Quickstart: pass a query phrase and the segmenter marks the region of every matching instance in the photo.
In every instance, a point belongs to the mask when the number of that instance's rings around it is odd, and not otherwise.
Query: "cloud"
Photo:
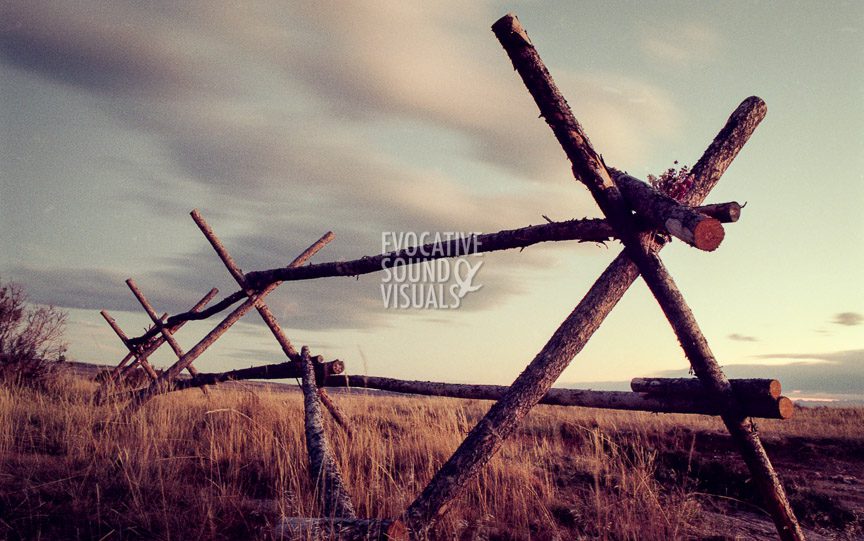
[[[721,37],[715,29],[705,24],[693,21],[654,21],[643,28],[639,46],[645,56],[658,63],[669,64],[677,68],[688,67],[698,62],[706,62],[716,54],[722,43]]]
[[[736,333],[732,333],[727,336],[727,338],[734,341],[747,342],[755,342],[759,340],[755,337]]]
[[[834,324],[846,326],[856,326],[861,325],[864,321],[864,315],[856,312],[843,312],[835,315],[833,321]]]

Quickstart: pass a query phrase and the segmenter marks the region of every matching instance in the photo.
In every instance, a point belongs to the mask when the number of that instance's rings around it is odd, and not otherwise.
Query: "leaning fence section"
[[[192,218],[240,289],[212,305],[218,290],[213,289],[187,311],[173,316],[159,315],[133,279],[126,282],[153,324],[139,337],[129,337],[106,310],[101,313],[128,351],[97,391],[99,400],[125,400],[122,416],[132,415],[158,394],[195,387],[203,390],[220,382],[250,379],[299,378],[302,382],[308,460],[322,517],[285,517],[276,534],[297,539],[423,539],[447,506],[491,458],[536,404],[711,415],[721,417],[749,469],[782,540],[802,540],[803,534],[781,484],[760,441],[752,417],[784,419],[792,415],[792,403],[780,394],[780,383],[770,379],[727,380],[685,300],[658,254],[673,236],[697,249],[712,252],[725,238],[724,224],[736,222],[742,207],[734,202],[700,206],[765,116],[764,101],[752,96],[741,103],[691,170],[692,184],[678,200],[623,172],[608,166],[591,144],[518,19],[509,13],[491,27],[566,155],[577,180],[585,184],[606,218],[554,222],[480,235],[470,243],[454,242],[444,250],[410,249],[345,261],[311,264],[306,263],[332,240],[333,232],[326,232],[285,267],[244,273],[199,211],[191,211]],[[313,355],[305,346],[298,352],[266,303],[266,296],[285,282],[378,272],[390,265],[410,265],[437,258],[467,255],[466,250],[489,252],[527,247],[540,242],[604,241],[618,239],[624,247],[511,386],[462,385],[344,374],[345,363]],[[362,388],[409,394],[495,400],[494,405],[401,516],[383,520],[358,518],[321,423],[323,409],[351,436],[351,421],[328,394],[326,387]],[[683,379],[634,378],[629,392],[553,389],[552,385],[585,345],[637,277],[642,276],[676,334],[696,377]],[[288,359],[282,363],[217,373],[202,373],[192,364],[236,322],[255,309]],[[231,309],[190,351],[183,351],[174,336],[187,321],[207,319]],[[147,373],[151,383],[141,389],[111,393],[112,385],[138,366]],[[159,374],[147,359],[166,342],[178,360]]]

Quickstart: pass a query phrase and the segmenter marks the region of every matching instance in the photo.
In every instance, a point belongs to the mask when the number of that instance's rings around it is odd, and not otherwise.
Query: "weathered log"
[[[690,396],[705,396],[709,391],[701,381],[695,378],[633,378],[630,385],[633,391],[658,395]],[[776,399],[781,396],[782,387],[778,380],[772,379],[752,378],[748,379],[729,379],[733,392],[740,398],[747,398],[765,397]]]
[[[638,234],[633,225],[633,219],[626,202],[600,156],[594,149],[563,96],[556,86],[524,29],[514,15],[507,15],[493,25],[493,30],[504,48],[572,165],[574,176],[588,187],[598,205],[624,244],[624,252],[633,261],[670,323],[696,375],[706,386],[725,412],[722,417],[751,472],[782,539],[803,540],[803,535],[780,482],[754,429],[747,424],[729,383],[719,366],[689,307],[648,239]]]
[[[609,266],[522,374],[518,377],[504,397],[492,407],[406,512],[405,518],[410,530],[421,530],[431,523],[461,488],[491,457],[533,406],[538,402],[586,343],[638,275],[638,268],[622,253]],[[694,185],[685,196],[685,204],[699,204],[717,182],[764,116],[766,107],[760,98],[750,97],[740,105],[693,169]],[[492,27],[508,51],[512,48],[533,49],[523,29],[514,27],[515,18],[509,15]],[[540,73],[549,74],[539,62]],[[519,68],[515,55],[511,55],[515,67]],[[663,248],[659,242],[654,250]],[[614,189],[612,182],[605,186]]]
[[[724,230],[719,220],[705,215],[658,191],[646,183],[622,172],[611,170],[616,182],[627,202],[636,212],[639,217],[652,223],[656,228],[667,231],[672,235],[701,250],[712,251],[718,247],[724,238]]]
[[[152,397],[170,391],[170,384],[185,367],[189,365],[241,318],[278,285],[278,284],[265,288],[236,308],[179,360],[175,363],[147,388],[141,390],[130,402],[124,410],[121,415],[126,416],[130,415],[136,411]],[[290,264],[299,267],[326,245],[333,237],[332,232],[328,232],[309,247]]]
[[[681,396],[658,396],[652,393],[617,391],[602,391],[552,388],[539,400],[539,404],[667,413],[696,414],[717,416],[722,412],[716,402],[707,397]],[[325,380],[325,385],[332,387],[364,388],[404,394],[484,400],[501,400],[506,394],[510,387],[495,385],[460,384],[423,381],[414,381],[380,377],[356,375],[336,375]],[[746,395],[743,406],[748,416],[761,418],[786,419],[793,415],[793,404],[788,398],[778,396],[774,398],[761,394],[753,396]]]
[[[283,517],[275,529],[275,539],[290,541],[401,541],[408,539],[408,531],[400,520],[388,519],[307,518],[303,517]]]
[[[356,260],[316,264],[295,268],[290,267],[251,272],[244,275],[248,281],[253,280],[256,288],[269,285],[269,279],[278,274],[283,281],[292,281],[341,276],[354,276],[376,272],[395,266],[419,263],[440,258],[466,255],[465,251],[456,240],[441,245],[427,244],[420,247],[363,257]],[[552,222],[477,236],[477,254],[527,247],[543,242],[570,241],[605,243],[616,238],[615,233],[606,220],[594,218]],[[166,326],[171,327],[182,322],[205,319],[224,310],[247,297],[245,291],[239,290],[207,309],[199,312],[188,311],[169,317],[165,322]],[[694,210],[725,223],[736,222],[740,216],[742,206],[734,201],[695,207]],[[141,336],[129,339],[132,345],[139,345],[158,335],[158,330],[152,329]],[[644,231],[652,230],[654,225],[637,217],[637,226]],[[408,255],[415,251],[431,255]]]
[[[199,373],[194,377],[187,379],[175,381],[174,388],[178,390],[206,385],[213,385],[224,382],[257,379],[267,380],[276,379],[303,378],[303,367],[301,361],[289,361],[283,363],[258,366],[219,373]],[[344,371],[344,363],[338,359],[330,362],[313,362],[317,381],[324,381],[328,377],[340,374]]]
[[[344,484],[338,464],[332,454],[324,429],[316,380],[312,362],[309,356],[308,348],[304,346],[302,350],[302,362],[303,367],[302,388],[304,396],[305,434],[312,482],[319,499],[325,517],[334,517],[357,518],[353,505]]]
[[[304,280],[340,276],[356,276],[380,271],[385,268],[418,263],[438,259],[527,247],[542,242],[576,240],[582,242],[605,242],[618,237],[607,221],[603,219],[579,219],[528,226],[521,228],[477,235],[470,243],[462,239],[455,239],[439,244],[429,244],[353,260],[322,263],[296,268],[283,268],[249,272],[245,274],[248,283],[254,287],[261,287],[275,280],[284,281]],[[737,207],[739,215],[741,206],[732,202],[704,207],[697,207],[693,210],[725,222],[722,218],[733,214],[729,207]],[[652,230],[654,225],[640,220],[637,225],[644,231]]]

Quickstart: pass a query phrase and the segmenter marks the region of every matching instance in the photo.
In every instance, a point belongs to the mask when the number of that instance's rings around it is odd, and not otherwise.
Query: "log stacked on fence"
[[[539,404],[668,413],[720,415],[722,410],[698,379],[684,380],[653,378],[654,386],[641,387],[637,382],[646,380],[642,378],[631,381],[634,392],[551,388],[539,399]],[[510,388],[506,386],[450,383],[402,380],[390,378],[358,375],[337,375],[326,378],[325,385],[332,387],[365,388],[405,394],[486,400],[501,400]],[[747,417],[787,419],[792,416],[794,408],[790,399],[779,395],[779,383],[775,380],[743,380],[730,380]],[[777,389],[776,395],[769,394],[763,382],[771,382]]]

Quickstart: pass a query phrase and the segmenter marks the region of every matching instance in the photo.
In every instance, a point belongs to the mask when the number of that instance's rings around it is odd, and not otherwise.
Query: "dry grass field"
[[[269,539],[280,516],[317,516],[307,472],[301,393],[225,384],[207,396],[194,389],[156,398],[126,424],[111,423],[117,407],[93,405],[94,382],[68,374],[48,391],[0,388],[0,535],[6,539]],[[769,539],[775,536],[766,514],[760,510],[745,469],[717,420],[695,416],[640,414],[543,406],[535,409],[518,432],[439,522],[434,533],[438,539],[538,540],[555,539]],[[327,428],[360,516],[387,517],[401,513],[488,407],[490,403],[449,399],[336,393],[335,398],[351,417],[357,432],[351,440],[332,422]],[[763,438],[811,539],[861,539],[864,534],[864,409],[812,409],[798,411],[792,420],[759,422]]]

